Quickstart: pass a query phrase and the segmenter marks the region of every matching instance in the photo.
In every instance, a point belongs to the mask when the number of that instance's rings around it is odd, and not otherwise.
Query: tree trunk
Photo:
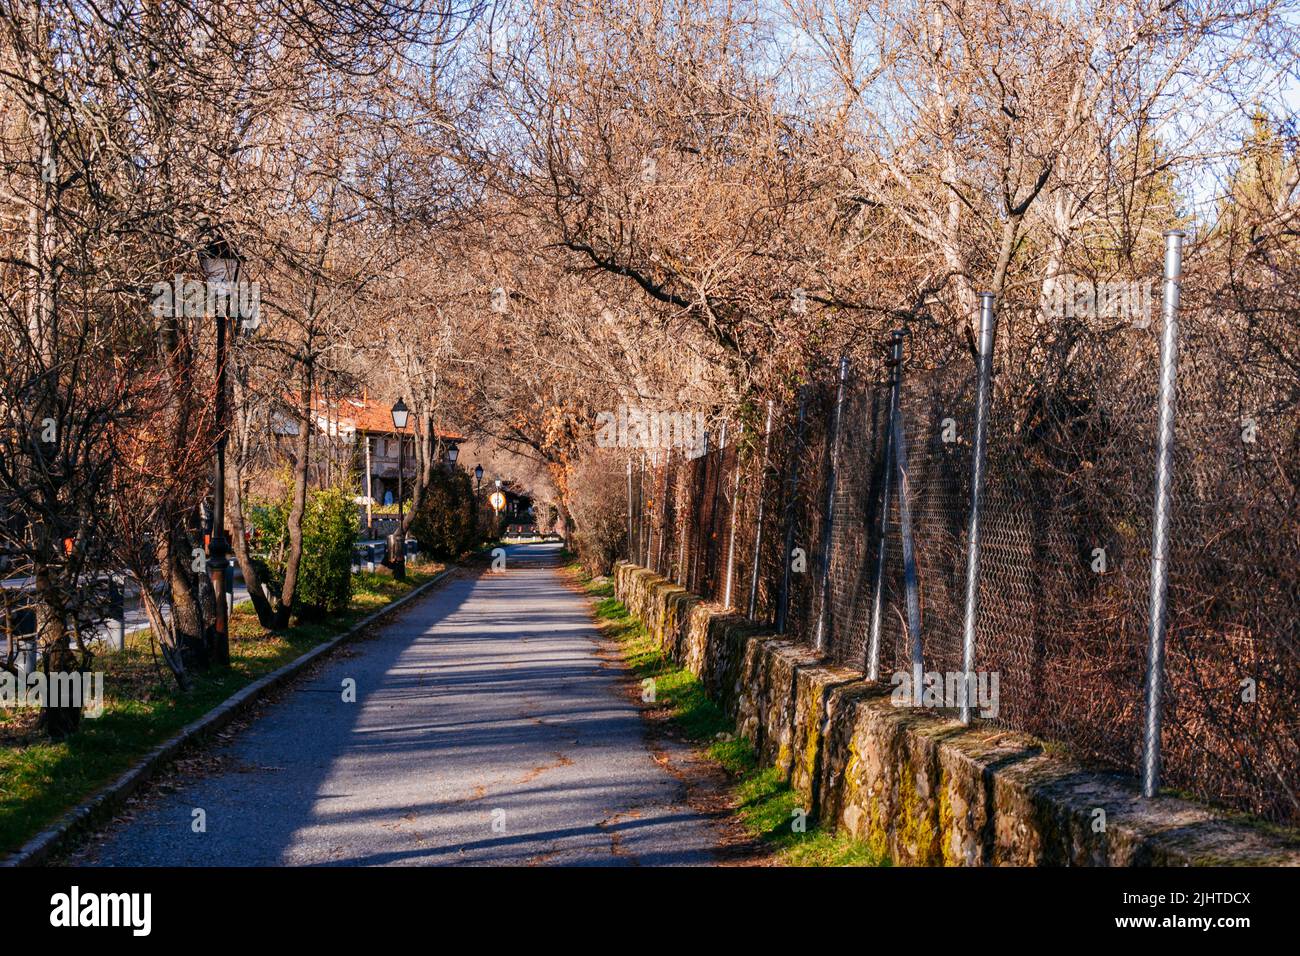
[[[264,591],[256,567],[252,561],[245,537],[246,531],[243,516],[242,484],[237,467],[229,470],[226,484],[227,488],[228,508],[227,520],[231,533],[230,543],[260,624],[263,628],[272,629],[275,625],[275,613]]]
[[[175,629],[166,621],[146,579],[136,578],[141,590],[141,602],[165,662],[174,675],[181,690],[188,690],[192,685],[192,681],[186,668],[184,658],[176,640]]]
[[[426,410],[420,414],[415,445],[416,459],[415,480],[411,504],[404,514],[400,531],[405,534],[408,530],[420,506],[431,481],[439,450],[436,437],[434,433],[432,414]],[[403,440],[399,434],[399,441]]]
[[[310,366],[303,369],[299,413],[300,428],[295,445],[294,479],[293,496],[290,514],[288,518],[289,550],[285,563],[285,575],[275,619],[275,629],[283,629],[288,626],[294,603],[302,552],[302,525],[306,504],[310,445],[312,377]]]
[[[247,394],[244,378],[237,364],[231,387],[235,398],[229,405],[235,410],[238,440],[233,454],[228,457],[226,482],[228,503],[227,520],[231,533],[230,543],[260,624],[267,629],[273,629],[275,622],[275,612],[247,545],[243,500],[244,485],[241,466],[248,460],[249,415],[246,408]]]
[[[35,590],[38,601],[36,610],[38,635],[43,648],[43,669],[46,677],[47,697],[43,702],[38,724],[41,730],[53,740],[61,740],[76,731],[81,719],[81,705],[64,700],[53,700],[57,688],[66,684],[57,678],[70,675],[79,680],[79,669],[76,655],[73,651],[66,623],[66,608],[61,594],[46,565],[38,565],[35,578]]]
[[[196,589],[195,571],[191,567],[190,541],[181,529],[174,529],[171,533],[161,535],[157,552],[161,574],[170,594],[172,613],[172,625],[177,647],[186,670],[192,671],[206,668],[208,661],[207,648],[204,638],[204,620]]]

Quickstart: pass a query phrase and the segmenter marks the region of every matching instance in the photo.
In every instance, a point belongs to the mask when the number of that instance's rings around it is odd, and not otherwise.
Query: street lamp
[[[480,463],[474,468],[474,473],[476,485],[475,486],[476,493],[479,491],[484,471]]]
[[[205,280],[205,311],[209,304],[218,305],[213,311],[216,322],[216,392],[214,414],[217,437],[213,475],[213,501],[211,534],[209,540],[207,566],[215,597],[215,616],[213,658],[218,665],[229,664],[229,643],[227,589],[228,549],[224,532],[224,483],[226,440],[228,431],[226,349],[227,325],[231,320],[229,304],[237,289],[241,264],[237,253],[220,234],[213,232],[207,245],[198,253],[199,264]]]
[[[458,457],[458,446],[454,443],[449,443],[446,455],[449,466],[454,467]]]
[[[397,531],[390,538],[390,550],[394,579],[405,580],[405,544],[403,500],[404,440],[402,433],[408,422],[409,410],[400,397],[391,410],[393,424],[397,434],[399,449],[398,476],[398,499],[399,523]]]

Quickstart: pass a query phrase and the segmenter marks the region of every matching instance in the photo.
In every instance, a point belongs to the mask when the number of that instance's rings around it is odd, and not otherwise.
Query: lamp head
[[[400,396],[398,400],[394,405],[391,410],[393,424],[395,429],[400,431],[406,427],[409,415],[409,410]]]

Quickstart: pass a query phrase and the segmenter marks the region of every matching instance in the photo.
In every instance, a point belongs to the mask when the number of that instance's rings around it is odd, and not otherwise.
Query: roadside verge
[[[454,566],[445,569],[407,593],[363,618],[344,631],[316,645],[291,661],[251,682],[147,752],[110,783],[95,792],[24,843],[19,849],[0,860],[0,867],[35,866],[43,864],[65,847],[76,836],[111,818],[130,796],[168,764],[186,747],[210,736],[313,664],[356,637],[384,618],[424,595],[456,570]]]

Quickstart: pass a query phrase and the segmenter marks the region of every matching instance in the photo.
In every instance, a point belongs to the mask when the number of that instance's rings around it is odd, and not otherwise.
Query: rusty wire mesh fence
[[[1159,349],[1156,322],[1149,327],[1075,328],[1035,356],[996,352],[983,500],[975,669],[999,675],[997,724],[1061,744],[1082,758],[1130,772],[1138,771],[1147,649]],[[1184,317],[1179,378],[1162,758],[1164,785],[1289,825],[1300,823],[1300,722],[1297,623],[1300,619],[1300,385],[1245,329],[1204,310]],[[663,449],[650,458],[636,488],[634,524],[641,562],[712,601],[729,605],[810,645],[838,664],[866,670],[877,577],[880,581],[880,680],[911,667],[898,489],[882,514],[889,430],[889,369],[882,359],[852,367],[836,418],[836,370],[826,369],[776,405],[769,436],[761,414],[714,437],[703,455]],[[960,672],[977,368],[965,346],[912,335],[899,396],[908,470],[908,493],[925,671]]]

